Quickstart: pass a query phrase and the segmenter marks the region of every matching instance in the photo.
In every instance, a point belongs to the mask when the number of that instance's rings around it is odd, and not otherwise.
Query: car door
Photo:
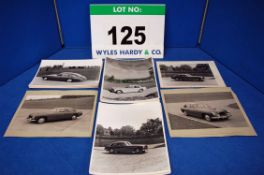
[[[125,143],[119,143],[118,146],[118,152],[123,153],[128,153],[129,151],[127,148]]]
[[[131,91],[131,87],[129,86],[127,86],[123,88],[123,92],[125,93],[129,93]]]
[[[198,104],[197,103],[194,107],[193,112],[193,116],[200,117],[201,119],[203,111],[202,105],[201,107],[199,104]]]
[[[195,104],[191,104],[189,107],[189,112],[187,113],[191,116],[197,117],[198,112],[197,109],[196,105]]]
[[[71,118],[71,117],[70,113],[68,109],[59,109],[57,113],[56,120],[66,120]]]
[[[54,78],[54,80],[56,80],[63,81],[64,77],[63,79],[63,74],[58,74],[52,78]]]

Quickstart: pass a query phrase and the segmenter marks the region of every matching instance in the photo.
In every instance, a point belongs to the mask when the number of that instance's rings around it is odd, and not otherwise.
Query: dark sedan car
[[[204,77],[200,76],[195,76],[188,74],[175,74],[171,76],[171,78],[177,81],[204,81]]]
[[[37,113],[31,113],[27,118],[28,121],[31,122],[42,124],[41,123],[56,121],[71,120],[75,120],[80,117],[83,113],[72,108],[56,108],[52,110],[47,112]]]
[[[56,74],[51,74],[43,76],[42,79],[45,80],[63,81],[68,82],[79,82],[86,81],[87,79],[86,77],[77,73],[67,72],[64,72]]]
[[[132,154],[130,153],[134,154],[143,153],[147,152],[148,148],[148,146],[146,145],[136,145],[129,143],[131,142],[125,141],[117,141],[119,142],[114,142],[110,144],[105,146],[105,150],[108,151],[108,152],[113,154],[114,153],[125,153]]]
[[[194,103],[196,104],[185,104],[181,109],[181,110],[186,116],[190,116],[202,118],[208,121],[210,121],[214,119],[227,119],[231,117],[231,115],[227,110],[223,109],[217,109],[210,106],[206,104],[198,104]]]

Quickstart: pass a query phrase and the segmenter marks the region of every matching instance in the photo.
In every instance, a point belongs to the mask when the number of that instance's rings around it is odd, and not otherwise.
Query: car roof
[[[79,74],[78,73],[68,72],[67,72],[62,72],[59,74],[70,74],[79,76],[83,76]]]
[[[176,75],[190,75],[192,74],[182,73],[180,73],[178,74]]]
[[[54,110],[64,109],[68,109],[73,110],[73,108],[69,107],[61,107],[57,108],[54,108]]]
[[[129,141],[115,141],[117,142],[112,142],[112,144],[121,143],[127,143]]]
[[[198,103],[189,103],[184,105],[199,105],[210,106],[208,104]]]

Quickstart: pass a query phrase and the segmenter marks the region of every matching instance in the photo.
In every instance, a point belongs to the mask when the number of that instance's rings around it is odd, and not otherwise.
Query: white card
[[[118,58],[144,58],[148,57],[159,58],[163,58],[164,50],[164,37],[165,15],[165,5],[161,4],[116,4],[98,5],[92,4],[90,7],[91,29],[92,45],[92,54],[93,58],[103,58],[107,57]]]

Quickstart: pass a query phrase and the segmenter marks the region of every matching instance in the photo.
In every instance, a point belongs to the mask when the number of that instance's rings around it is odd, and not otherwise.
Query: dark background
[[[166,129],[172,174],[212,174],[216,175],[231,174],[245,175],[250,174],[264,174],[263,164],[264,160],[264,119],[263,115],[264,101],[263,51],[264,31],[264,0],[209,0],[208,11],[201,44],[198,43],[199,33],[206,0],[158,0],[154,3],[166,3],[165,60],[215,60],[218,67],[227,85],[232,87],[238,96],[258,134],[257,137],[190,138],[170,138]],[[3,138],[4,133],[29,84],[37,70],[41,59],[80,59],[91,58],[89,16],[89,3],[151,3],[155,1],[147,0],[124,1],[118,0],[56,0],[61,23],[62,33],[65,42],[64,47],[60,42],[53,0],[38,1],[34,0],[0,0],[0,57],[1,61],[0,68],[0,135],[0,174],[6,175],[19,174],[88,174],[90,156],[93,138],[69,138]]]

